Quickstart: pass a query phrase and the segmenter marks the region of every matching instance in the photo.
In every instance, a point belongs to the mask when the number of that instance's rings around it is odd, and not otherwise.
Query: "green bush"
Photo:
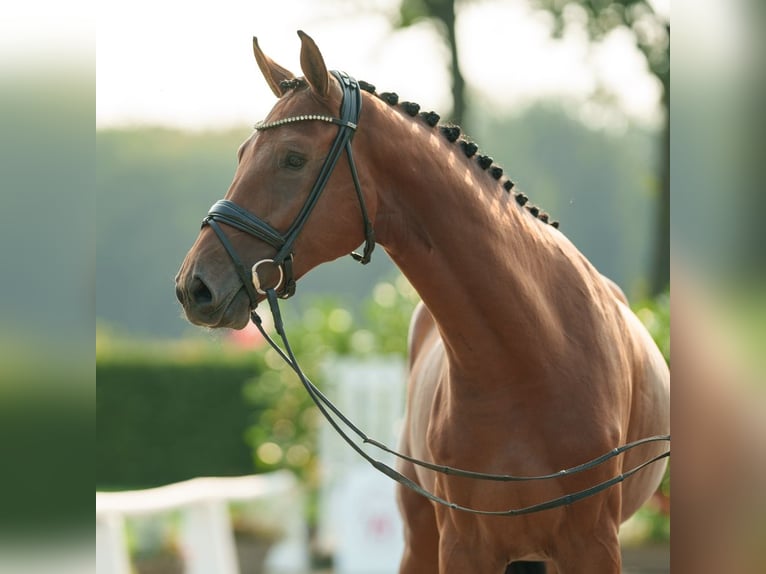
[[[357,318],[339,302],[331,299],[316,300],[306,311],[287,322],[286,329],[291,346],[303,370],[314,384],[321,388],[323,363],[331,356],[366,356],[405,355],[409,319],[418,299],[417,295],[404,277],[400,276],[392,282],[382,282],[375,286],[372,297],[365,306],[364,317]],[[255,404],[270,405],[261,412],[248,434],[248,439],[253,448],[256,467],[262,471],[288,467],[312,486],[316,485],[318,454],[316,441],[318,424],[326,424],[296,375],[280,358],[275,351],[269,349],[263,356],[268,369],[246,387],[246,396]]]
[[[243,386],[263,369],[259,356],[251,353],[237,356],[207,352],[186,356],[169,347],[156,346],[152,349],[133,348],[129,353],[117,344],[115,349],[97,351],[97,435],[96,484],[98,488],[130,488],[149,487],[206,475],[240,475],[254,472],[251,450],[245,439],[248,430],[265,406],[243,401]]]
[[[646,327],[656,343],[669,365],[670,363],[670,294],[668,290],[656,296],[654,299],[648,299],[633,306],[633,310]]]
[[[668,290],[654,298],[637,304],[633,308],[639,318],[644,324],[660,349],[666,361],[670,364],[670,294]],[[658,498],[649,502],[637,513],[636,518],[644,522],[647,540],[659,542],[668,542],[670,537],[670,518],[659,499],[670,500],[670,465],[668,465],[665,475],[657,493]]]

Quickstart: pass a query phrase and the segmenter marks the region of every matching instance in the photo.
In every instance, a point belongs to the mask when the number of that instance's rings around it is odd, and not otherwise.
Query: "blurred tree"
[[[443,36],[450,50],[450,67],[452,82],[452,92],[453,106],[451,119],[454,123],[463,125],[466,107],[465,82],[459,64],[458,51],[455,27],[455,6],[456,0],[402,0],[399,12],[399,19],[397,26],[401,28],[407,27],[424,20],[434,20]]]
[[[592,41],[599,41],[616,29],[622,27],[632,31],[637,47],[645,57],[649,70],[657,79],[662,86],[661,103],[664,114],[658,171],[658,183],[659,189],[654,251],[650,281],[650,290],[652,295],[658,294],[669,285],[670,217],[670,138],[669,134],[670,68],[670,24],[668,18],[654,10],[652,0],[532,0],[533,4],[551,13],[554,17],[553,35],[560,38],[568,24],[584,21]]]

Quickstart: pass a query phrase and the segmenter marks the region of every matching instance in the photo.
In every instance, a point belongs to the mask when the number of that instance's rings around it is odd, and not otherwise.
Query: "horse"
[[[669,366],[619,288],[596,270],[544,211],[533,205],[498,165],[456,127],[394,94],[328,69],[316,43],[301,31],[300,78],[268,57],[253,37],[254,59],[278,102],[238,150],[238,165],[225,199],[215,203],[176,277],[176,293],[190,323],[213,328],[244,328],[257,304],[277,292],[281,298],[293,295],[297,281],[314,267],[338,259],[365,241],[365,253],[355,257],[366,263],[375,244],[382,247],[421,296],[408,332],[409,366],[405,419],[399,450],[406,456],[397,469],[415,488],[398,487],[397,497],[405,528],[405,548],[400,567],[401,574],[545,571],[609,574],[622,570],[618,528],[654,493],[662,478],[667,461],[657,462],[586,498],[533,513],[512,516],[481,513],[500,509],[529,507],[601,484],[663,451],[661,444],[649,442],[575,474],[562,473],[549,480],[511,483],[478,481],[466,476],[440,473],[412,462],[417,459],[484,473],[544,475],[583,463],[630,441],[669,432]],[[440,505],[417,488],[451,503]]]

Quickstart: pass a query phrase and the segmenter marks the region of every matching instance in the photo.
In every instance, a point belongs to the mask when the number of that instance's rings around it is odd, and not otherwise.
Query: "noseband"
[[[255,126],[255,130],[262,131],[298,122],[321,121],[338,126],[338,132],[307,199],[290,227],[283,234],[258,216],[250,213],[233,202],[225,199],[218,201],[211,207],[201,226],[210,226],[216,234],[230,257],[249,297],[252,309],[256,308],[259,295],[266,295],[266,289],[261,286],[258,269],[263,264],[274,264],[279,270],[279,282],[273,287],[280,298],[286,299],[295,294],[296,282],[293,274],[294,244],[318,201],[341,155],[345,150],[362,215],[365,235],[365,246],[362,254],[352,253],[352,257],[363,264],[369,263],[375,244],[374,230],[369,219],[352,152],[351,142],[357,126],[361,109],[362,99],[358,82],[344,72],[332,71],[343,91],[340,118],[313,114],[294,116],[266,123],[262,122]],[[259,261],[248,271],[218,223],[224,223],[271,245],[278,251],[273,258]]]
[[[363,264],[368,263],[375,244],[374,232],[368,216],[351,149],[351,141],[356,129],[362,101],[358,82],[343,72],[333,71],[344,92],[340,118],[318,115],[301,115],[256,125],[256,129],[262,131],[297,122],[320,121],[338,125],[338,133],[308,197],[296,218],[286,232],[280,232],[261,219],[228,200],[219,200],[211,208],[201,226],[209,225],[215,232],[232,260],[251,302],[251,318],[264,338],[296,374],[319,411],[344,441],[360,456],[383,474],[432,501],[456,510],[482,515],[505,516],[519,516],[567,505],[596,494],[621,482],[648,466],[670,455],[668,450],[623,473],[586,489],[526,507],[503,510],[488,510],[465,507],[444,499],[428,491],[390,466],[372,457],[343,428],[349,429],[360,441],[421,467],[446,475],[495,482],[519,482],[557,479],[595,468],[621,454],[644,444],[670,441],[670,435],[652,436],[623,445],[585,463],[550,474],[537,476],[517,476],[505,474],[491,474],[464,470],[420,460],[398,452],[368,436],[355,425],[309,380],[299,365],[285,333],[278,300],[291,297],[295,292],[296,284],[292,268],[294,243],[315,206],[341,154],[345,149],[363,218],[365,237],[364,254],[351,253],[352,257]],[[273,258],[260,260],[248,271],[218,223],[225,223],[273,246],[278,251]],[[275,328],[283,344],[284,350],[268,335],[256,310],[259,295],[265,295],[273,316]],[[276,285],[269,287],[261,285],[258,267],[270,264],[275,265],[280,273]]]

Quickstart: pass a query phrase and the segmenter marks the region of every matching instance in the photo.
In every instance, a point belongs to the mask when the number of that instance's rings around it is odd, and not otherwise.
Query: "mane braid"
[[[422,112],[419,114],[429,126],[434,127],[439,123],[440,117],[437,113],[432,111],[428,112]]]
[[[478,150],[478,146],[476,143],[465,140],[461,140],[460,145],[467,158],[469,158],[476,154]]]
[[[369,92],[367,93],[375,94],[376,89],[374,85],[359,79],[358,83],[359,87],[363,90]]]
[[[440,131],[446,138],[449,142],[453,143],[457,140],[460,135],[461,130],[458,126],[454,126],[450,125],[451,126],[440,126]]]
[[[281,89],[285,91],[289,90],[293,90],[299,88],[304,87],[308,85],[305,79],[301,78],[293,78],[280,81],[279,85]]]
[[[358,83],[360,89],[378,97],[389,105],[394,106],[399,105],[406,114],[411,117],[420,117],[428,126],[433,127],[439,126],[440,133],[451,143],[457,142],[467,158],[471,158],[478,153],[479,148],[477,144],[461,137],[461,127],[454,125],[439,125],[441,117],[435,111],[421,112],[421,106],[415,102],[405,101],[400,102],[398,94],[394,92],[385,92],[378,94],[374,85],[359,79]],[[511,191],[515,188],[515,183],[507,177],[501,186],[507,193],[512,194],[519,207],[525,207],[529,213],[544,223],[548,224],[557,229],[561,226],[558,220],[550,220],[550,215],[536,206],[528,204],[529,199],[524,193]],[[477,155],[477,161],[482,170],[487,170],[492,178],[498,181],[502,179],[504,171],[501,166],[494,164],[493,157],[486,155]],[[279,85],[284,89],[294,89],[306,84],[302,78],[282,81]],[[307,117],[289,118],[287,122],[313,119],[327,121],[327,118],[321,117]],[[266,129],[282,124],[278,121],[273,124],[256,123],[256,129]]]
[[[420,109],[419,104],[412,102],[406,101],[402,101],[400,105],[408,115],[413,117],[417,115]]]
[[[379,95],[380,98],[390,105],[396,105],[398,102],[398,94],[391,92],[384,92]]]
[[[477,159],[480,167],[485,170],[489,168],[492,164],[494,160],[493,159],[492,157],[485,155],[479,155]]]

